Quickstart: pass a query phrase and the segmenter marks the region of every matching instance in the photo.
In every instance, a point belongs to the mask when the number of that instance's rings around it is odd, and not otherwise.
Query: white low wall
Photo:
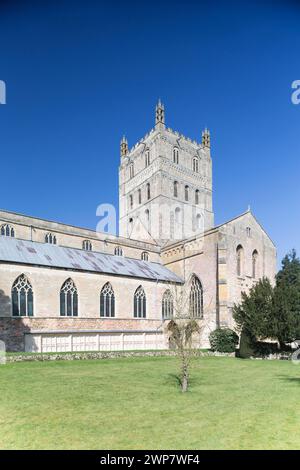
[[[42,353],[57,352],[101,351],[114,351],[137,350],[150,350],[165,349],[168,347],[165,336],[162,332],[146,332],[132,333],[128,332],[110,333],[101,332],[101,333],[94,332],[86,333],[75,332],[67,333],[48,333],[40,332],[36,333],[25,334],[25,352],[38,352]]]

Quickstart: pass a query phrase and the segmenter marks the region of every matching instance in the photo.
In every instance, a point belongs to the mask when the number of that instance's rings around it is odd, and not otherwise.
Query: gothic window
[[[129,230],[129,235],[130,237],[133,227],[133,218],[130,218],[129,221],[129,228],[128,226]]]
[[[140,285],[135,292],[134,297],[134,317],[137,318],[146,318],[146,297],[144,289]]]
[[[134,208],[133,207],[133,197],[131,194],[129,197],[129,201],[130,209]]]
[[[134,165],[135,164],[131,163],[129,168],[130,178],[133,178],[134,176]]]
[[[242,276],[243,268],[243,255],[244,251],[242,246],[240,245],[239,244],[236,250],[236,264],[237,262],[236,268],[237,272],[237,276]]]
[[[258,258],[258,254],[257,250],[254,250],[252,256],[252,277],[255,279],[257,276],[257,270]]]
[[[88,251],[92,251],[92,243],[88,240],[84,240],[82,245],[83,249],[83,250]]]
[[[56,236],[51,233],[47,233],[45,237],[45,243],[52,244],[56,245],[55,244],[57,243]]]
[[[173,297],[171,292],[169,289],[164,292],[162,300],[162,319],[164,320],[168,320],[173,318]]]
[[[178,197],[178,182],[176,181],[174,181],[174,197]]]
[[[141,257],[142,260],[145,261],[149,261],[149,256],[148,252],[142,252]]]
[[[198,277],[194,275],[192,278],[191,285],[189,300],[189,306],[190,314],[191,318],[202,318],[203,316],[203,290],[202,285]]]
[[[185,188],[185,201],[188,201],[189,199],[189,186],[186,185]]]
[[[138,204],[141,204],[142,202],[142,196],[141,189],[138,189]]]
[[[150,152],[148,148],[145,153],[145,167],[148,167],[150,164]]]
[[[193,171],[197,173],[199,172],[199,161],[198,157],[194,157],[193,159],[193,163],[192,165],[193,167]]]
[[[62,287],[60,291],[60,316],[78,316],[78,298],[77,289],[72,279],[68,278],[65,282]]]
[[[12,293],[11,291],[12,299],[12,316],[33,316],[33,292],[32,287],[29,281],[26,276],[23,274],[17,278],[12,287]]]
[[[176,165],[177,164],[179,163],[179,151],[177,147],[174,147],[173,152],[173,161]]]
[[[147,195],[147,199],[148,201],[151,197],[150,187],[150,183],[147,183],[146,188]]]
[[[198,205],[199,203],[199,192],[198,188],[195,192],[195,204]]]
[[[15,237],[15,233],[14,229],[11,225],[7,224],[5,224],[1,226],[1,232],[0,232],[2,236],[13,237]]]
[[[110,283],[108,281],[103,287],[100,294],[100,317],[114,317],[115,315],[115,297],[113,289]]]
[[[119,246],[117,246],[114,251],[114,254],[117,256],[123,256],[123,251],[121,247]]]
[[[251,228],[249,227],[247,227],[246,230],[247,237],[250,238],[251,236]]]

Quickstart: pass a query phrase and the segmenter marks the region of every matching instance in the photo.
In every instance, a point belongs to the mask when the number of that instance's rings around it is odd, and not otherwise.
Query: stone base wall
[[[102,330],[109,332],[134,331],[138,332],[159,330],[162,325],[161,321],[157,320],[129,319],[124,320],[118,319],[84,318],[59,317],[53,318],[31,318],[25,317],[23,318],[0,318],[0,340],[5,342],[7,351],[20,352],[25,350],[25,334],[40,332],[48,333],[55,332],[81,332]]]

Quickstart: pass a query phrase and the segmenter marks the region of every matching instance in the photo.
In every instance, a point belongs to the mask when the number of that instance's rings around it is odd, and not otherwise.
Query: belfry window
[[[199,172],[199,161],[198,157],[194,157],[193,159],[193,163],[192,168],[193,166],[193,171],[197,173]]]
[[[148,252],[144,252],[146,251],[142,252],[141,256],[141,260],[145,261],[149,261],[149,256]]]
[[[203,316],[203,290],[202,285],[200,281],[197,276],[194,275],[191,282],[191,285],[189,301],[189,306],[190,314],[191,318],[202,318]]]
[[[177,164],[179,163],[179,151],[177,147],[174,147],[173,152],[173,161],[176,165]]]
[[[5,224],[1,226],[1,230],[0,232],[2,236],[13,237],[15,237],[15,232],[14,228],[10,225],[9,224]]]
[[[150,151],[148,148],[145,153],[145,167],[148,167],[150,164]]]
[[[69,278],[65,282],[62,287],[60,293],[60,316],[78,316],[78,298],[77,289],[73,280]]]
[[[57,243],[56,236],[51,233],[47,233],[45,237],[45,243],[57,245],[55,244]]]
[[[32,287],[29,281],[26,276],[23,274],[17,278],[12,287],[11,295],[12,297],[12,316],[33,316],[33,292]]]
[[[103,287],[100,294],[100,317],[114,317],[115,315],[115,295],[112,287],[110,283],[108,281]]]
[[[144,289],[140,285],[136,290],[134,296],[134,317],[137,318],[146,318],[146,297]]]
[[[198,205],[199,203],[199,192],[198,188],[195,192],[195,204]]]

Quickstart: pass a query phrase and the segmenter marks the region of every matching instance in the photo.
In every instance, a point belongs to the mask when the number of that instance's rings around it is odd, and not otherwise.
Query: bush
[[[228,328],[218,328],[209,334],[209,338],[212,351],[224,352],[225,353],[235,352],[236,347],[238,343],[239,339],[238,335],[232,330]]]

